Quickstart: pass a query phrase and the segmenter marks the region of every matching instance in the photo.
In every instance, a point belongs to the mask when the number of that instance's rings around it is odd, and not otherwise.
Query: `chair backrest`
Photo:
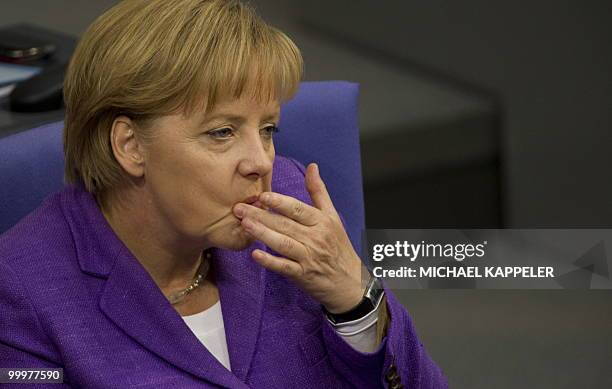
[[[281,108],[280,132],[275,140],[276,154],[293,157],[306,166],[309,162],[317,162],[335,205],[346,221],[349,236],[359,253],[361,245],[361,234],[365,225],[357,111],[358,84],[339,81],[324,82],[303,82],[295,97]],[[62,188],[63,182],[62,122],[56,122],[0,139],[0,234],[38,206],[47,195]]]

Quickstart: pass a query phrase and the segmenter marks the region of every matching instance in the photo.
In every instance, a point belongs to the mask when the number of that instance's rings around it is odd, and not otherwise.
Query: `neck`
[[[181,239],[176,232],[169,229],[161,222],[162,218],[156,217],[150,201],[142,200],[146,196],[136,193],[118,193],[106,201],[102,213],[115,233],[147,271],[161,290],[165,292],[183,288],[191,284],[200,264],[200,255],[208,247]]]

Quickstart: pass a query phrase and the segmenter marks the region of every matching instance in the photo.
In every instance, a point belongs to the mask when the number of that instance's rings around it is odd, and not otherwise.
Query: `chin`
[[[255,238],[246,238],[244,239],[239,241],[235,241],[231,242],[224,247],[224,248],[235,251],[241,251],[246,249],[250,246],[255,242]]]
[[[232,229],[232,231],[226,234],[224,234],[215,246],[226,249],[236,251],[240,251],[245,249],[252,245],[256,240],[256,239],[246,232],[238,222],[238,225]]]

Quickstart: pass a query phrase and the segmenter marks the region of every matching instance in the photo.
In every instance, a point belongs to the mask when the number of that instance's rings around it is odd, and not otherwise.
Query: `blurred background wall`
[[[612,164],[612,77],[612,3],[605,1],[568,2],[550,1],[519,2],[472,0],[458,2],[446,1],[388,1],[383,3],[367,1],[313,1],[303,2],[303,18],[311,28],[319,28],[328,36],[406,65],[406,71],[428,73],[466,92],[473,90],[488,98],[501,119],[499,123],[503,211],[505,225],[513,227],[548,226],[555,227],[582,226],[610,226],[612,219],[612,181],[606,171]]]
[[[609,169],[612,164],[612,77],[612,3],[608,1],[560,2],[538,0],[533,2],[447,1],[390,1],[252,0],[264,18],[289,34],[304,52],[307,80],[342,79],[361,83],[360,119],[367,222],[369,228],[430,227],[609,227],[612,222],[612,181]],[[397,291],[398,295],[413,316],[425,346],[444,369],[454,388],[577,387],[612,387],[612,375],[608,366],[612,358],[612,295],[606,291]],[[0,26],[26,22],[77,36],[115,0],[5,0],[0,3]]]

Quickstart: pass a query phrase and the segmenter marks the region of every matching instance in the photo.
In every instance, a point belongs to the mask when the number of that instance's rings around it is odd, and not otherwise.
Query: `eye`
[[[278,127],[272,125],[264,128],[261,130],[264,132],[265,136],[270,138],[273,137],[274,134],[279,132],[280,131]]]
[[[215,139],[226,139],[230,138],[233,134],[233,129],[228,127],[224,128],[214,130],[207,132],[207,135]]]

